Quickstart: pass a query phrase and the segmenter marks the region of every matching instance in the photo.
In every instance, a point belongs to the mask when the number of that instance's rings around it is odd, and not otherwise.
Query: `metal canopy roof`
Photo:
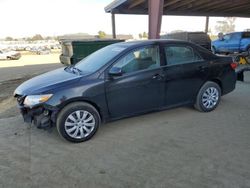
[[[164,0],[164,4],[163,13],[165,15],[169,15],[202,16],[211,16],[234,17],[250,17],[250,0]],[[116,14],[148,14],[148,0],[116,0],[105,7],[105,11]]]

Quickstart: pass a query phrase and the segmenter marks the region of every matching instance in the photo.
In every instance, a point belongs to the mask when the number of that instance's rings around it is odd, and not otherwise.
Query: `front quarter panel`
[[[219,48],[220,42],[219,40],[214,40],[216,41],[212,41],[212,46],[214,46],[217,50]]]
[[[73,85],[62,87],[64,88],[57,89],[57,91],[50,92],[54,93],[52,98],[48,101],[45,104],[45,105],[57,107],[59,111],[60,110],[66,105],[72,102],[81,101],[90,102],[88,103],[92,104],[99,109],[96,109],[101,112],[101,115],[106,116],[107,108],[105,97],[104,83],[103,79],[88,80],[82,79],[81,80]]]

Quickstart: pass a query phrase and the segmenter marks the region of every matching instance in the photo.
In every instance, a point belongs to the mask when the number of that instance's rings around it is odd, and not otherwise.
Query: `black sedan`
[[[117,43],[103,48],[90,55],[75,65],[62,68],[43,74],[27,81],[20,85],[15,91],[14,95],[17,99],[22,114],[26,122],[32,122],[39,128],[44,128],[56,125],[60,135],[69,141],[76,142],[81,142],[90,139],[96,132],[101,123],[121,118],[174,107],[186,105],[194,105],[195,108],[203,112],[209,112],[215,109],[219,103],[221,96],[226,94],[234,90],[236,81],[235,66],[231,58],[225,57],[219,57],[205,49],[189,42],[169,40],[148,40],[144,41]]]

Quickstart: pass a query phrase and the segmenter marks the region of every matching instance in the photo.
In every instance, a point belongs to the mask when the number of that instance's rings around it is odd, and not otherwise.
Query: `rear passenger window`
[[[188,46],[169,46],[164,48],[165,52],[166,62],[167,60],[167,65],[171,65],[182,64],[191,63],[203,60],[198,53],[195,52],[194,49]]]
[[[242,34],[242,38],[250,38],[250,32],[245,32]]]
[[[238,33],[234,33],[232,34],[231,35],[231,40],[239,40],[241,37],[242,36]]]

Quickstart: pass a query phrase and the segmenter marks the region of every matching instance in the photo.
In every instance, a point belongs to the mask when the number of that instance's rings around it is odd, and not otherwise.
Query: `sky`
[[[36,34],[41,34],[44,36],[53,36],[76,33],[87,33],[95,35],[101,30],[107,33],[111,34],[112,31],[111,26],[111,16],[109,13],[105,13],[104,8],[113,0],[0,0],[0,39],[9,36],[18,38],[19,37],[25,37],[32,36]],[[175,30],[198,31],[204,30],[205,24],[205,17],[164,16],[162,20],[162,24],[161,33],[168,32]],[[135,36],[145,31],[148,32],[148,16],[136,15],[116,15],[116,34],[131,34]],[[250,27],[250,18],[236,18],[236,31],[244,30]],[[210,26],[213,32],[216,21],[224,19],[222,18],[210,18]]]

